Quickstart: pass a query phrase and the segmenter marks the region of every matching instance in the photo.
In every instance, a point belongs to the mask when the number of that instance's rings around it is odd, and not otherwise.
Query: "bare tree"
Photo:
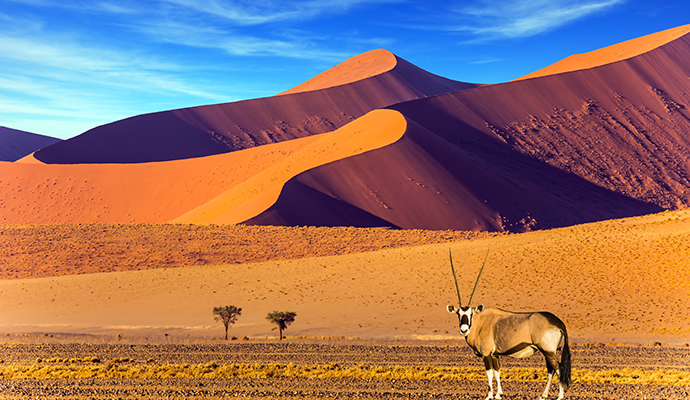
[[[283,332],[295,319],[297,313],[290,311],[275,311],[268,314],[266,318],[272,323],[277,324],[280,334],[280,340],[284,339],[283,338]]]
[[[225,340],[229,339],[228,338],[228,331],[229,325],[235,323],[237,319],[241,314],[242,309],[231,305],[230,306],[214,307],[213,312],[216,321],[221,320],[225,327]]]

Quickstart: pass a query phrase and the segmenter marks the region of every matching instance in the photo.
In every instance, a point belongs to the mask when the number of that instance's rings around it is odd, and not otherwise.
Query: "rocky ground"
[[[441,345],[418,342],[405,343],[337,340],[307,340],[293,339],[281,343],[273,342],[238,341],[221,344],[143,344],[6,343],[0,347],[0,369],[10,366],[54,364],[56,359],[98,359],[99,364],[116,362],[130,366],[215,363],[220,364],[273,364],[358,366],[442,367],[463,366],[480,367],[481,363],[464,344]],[[189,378],[158,378],[14,379],[0,378],[0,394],[6,399],[67,399],[200,398],[206,399],[232,397],[259,398],[320,398],[387,399],[402,398],[483,399],[486,394],[486,381],[480,380],[373,379],[349,378],[307,378],[280,377],[276,378],[231,378],[227,379]],[[573,370],[589,370],[600,371],[628,368],[661,371],[690,371],[690,349],[686,347],[652,346],[611,346],[573,345]],[[622,384],[598,382],[584,383],[575,381],[565,396],[570,399],[686,399],[690,396],[690,386]],[[505,399],[535,399],[542,392],[545,382],[503,381]],[[523,360],[502,359],[503,370],[521,367],[542,367],[543,359],[537,355]],[[558,393],[552,389],[552,398]]]

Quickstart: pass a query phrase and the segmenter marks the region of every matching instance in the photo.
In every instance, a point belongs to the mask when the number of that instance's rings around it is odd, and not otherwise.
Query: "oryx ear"
[[[482,312],[484,310],[484,306],[485,305],[481,304],[475,308],[475,312]]]
[[[457,310],[455,309],[453,305],[447,305],[447,311],[450,313],[456,313]]]

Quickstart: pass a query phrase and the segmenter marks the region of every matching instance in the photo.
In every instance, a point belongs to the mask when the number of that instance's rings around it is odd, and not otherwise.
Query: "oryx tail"
[[[571,381],[571,356],[568,343],[568,335],[564,325],[561,329],[562,329],[563,337],[563,346],[561,356],[561,361],[559,365],[559,382],[563,387],[564,391],[569,388]]]

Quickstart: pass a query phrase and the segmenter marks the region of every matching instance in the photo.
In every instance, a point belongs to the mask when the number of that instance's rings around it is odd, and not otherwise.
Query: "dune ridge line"
[[[397,59],[395,55],[387,50],[383,49],[376,49],[352,57],[341,63],[286,91],[278,94],[277,96],[295,93],[317,90],[346,84],[361,80],[387,72],[393,69],[397,64]]]
[[[574,54],[546,67],[533,72],[513,80],[516,81],[544,76],[557,74],[592,68],[632,58],[643,54],[662,46],[687,34],[690,33],[690,24],[689,24],[640,37],[585,53],[579,54]]]
[[[330,133],[322,134],[318,140],[304,147],[284,160],[276,163],[250,178],[206,203],[170,221],[174,223],[187,223],[206,224],[211,223],[234,224],[245,221],[263,212],[276,202],[283,186],[288,180],[303,172],[331,162],[360,154],[386,146],[395,142],[404,135],[407,124],[405,119],[399,112],[390,110],[374,110],[343,127]]]

